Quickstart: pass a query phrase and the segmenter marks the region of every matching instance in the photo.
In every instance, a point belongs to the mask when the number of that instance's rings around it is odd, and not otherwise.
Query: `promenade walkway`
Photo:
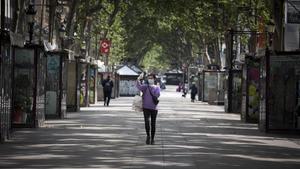
[[[105,107],[100,103],[87,108],[82,108],[80,112],[69,113],[66,119],[46,121],[45,126],[38,129],[20,129],[13,134],[13,139],[0,145],[0,168],[87,168],[110,169],[295,169],[300,168],[300,152],[299,137],[284,135],[265,134],[258,131],[256,124],[247,124],[240,122],[240,115],[224,113],[224,106],[214,106],[199,102],[191,103],[189,98],[182,98],[180,93],[173,92],[176,88],[168,86],[168,90],[162,92],[157,123],[156,145],[146,145],[143,118],[142,114],[131,110],[132,98],[120,98],[112,100],[110,107]]]

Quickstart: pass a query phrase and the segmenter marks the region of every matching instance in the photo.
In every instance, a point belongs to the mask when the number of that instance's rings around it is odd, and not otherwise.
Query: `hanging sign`
[[[108,54],[110,50],[110,48],[111,42],[109,40],[105,39],[103,40],[101,40],[100,45],[100,50],[101,54]]]

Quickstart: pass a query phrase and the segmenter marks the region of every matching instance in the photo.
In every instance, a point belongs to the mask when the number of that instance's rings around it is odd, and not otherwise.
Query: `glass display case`
[[[13,78],[13,101],[12,122],[14,126],[24,125],[30,127],[35,127],[39,126],[43,123],[44,119],[45,112],[45,90],[44,88],[45,84],[46,70],[45,66],[46,62],[43,51],[42,47],[38,46],[31,46],[23,48],[14,47],[13,60],[13,71],[14,69]]]
[[[88,70],[88,66],[90,66],[86,63],[80,63],[80,106],[83,107],[87,107],[88,105],[88,82],[89,80],[88,75],[89,77]]]
[[[260,105],[260,113],[259,126],[260,130],[266,131],[277,130],[282,130],[299,131],[300,108],[299,97],[300,67],[300,52],[279,52],[275,53],[269,53],[261,60],[260,73],[260,84],[261,88],[260,97],[261,98]]]
[[[209,100],[209,93],[213,93],[212,92],[217,90],[218,79],[217,72],[213,71],[204,71],[204,79],[203,96],[203,100],[204,102],[208,102]]]
[[[89,103],[91,104],[95,104],[96,102],[96,81],[97,75],[96,77],[97,73],[96,75],[97,67],[95,66],[90,66],[89,73]]]
[[[224,86],[225,76],[225,72],[221,71],[203,71],[203,88],[202,101],[207,102],[210,104],[224,104]]]
[[[67,97],[66,100],[67,108],[67,112],[75,112],[80,110],[79,101],[80,94],[79,79],[80,74],[79,71],[80,70],[79,67],[80,64],[78,59],[74,60],[68,60],[66,64],[67,65],[66,68],[66,77],[67,81],[66,86],[66,93]]]
[[[65,64],[65,60],[66,54],[62,52],[49,52],[45,55],[47,55],[47,68],[46,89],[46,117],[56,117],[63,118],[65,115],[66,109],[66,105],[65,101],[66,97],[66,80],[65,76],[66,71]]]
[[[227,71],[225,77],[225,85],[224,83],[225,89],[225,98],[224,102],[225,108],[225,112],[234,113],[241,113],[242,95],[242,71],[240,70],[231,70],[231,72]],[[229,74],[230,73],[233,75],[229,76]]]
[[[13,85],[14,91],[13,89],[14,101],[13,99],[14,110],[12,114],[12,120],[13,124],[26,124],[33,125],[34,120],[33,119],[33,113],[34,115],[33,109],[34,91],[33,93],[34,87],[34,66],[34,49],[15,48],[14,63],[14,87]]]
[[[247,63],[243,66],[242,93],[242,102],[241,117],[242,121],[247,122],[258,123],[259,115],[259,103],[260,99],[259,97],[260,93],[259,78],[260,78],[259,73],[259,68],[260,64],[259,59],[249,56],[250,57],[246,57],[245,63]]]

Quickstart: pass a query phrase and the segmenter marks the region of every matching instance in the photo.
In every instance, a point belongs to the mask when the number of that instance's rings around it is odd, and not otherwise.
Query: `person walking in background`
[[[106,79],[102,81],[103,90],[104,98],[104,106],[109,106],[110,101],[111,97],[112,90],[113,86],[113,84],[112,79],[111,81],[109,74]]]
[[[196,88],[195,82],[193,82],[191,88],[190,86],[191,94],[191,102],[194,102],[195,101],[195,97],[198,91],[197,86]]]
[[[142,84],[140,80],[143,79],[143,74],[142,74],[138,77],[136,85],[139,90],[143,93],[143,112],[144,116],[145,128],[147,136],[146,140],[146,144],[155,144],[154,137],[155,139],[156,123],[156,118],[158,113],[157,106],[158,102],[154,101],[160,96],[160,90],[159,86],[155,85],[155,81],[156,77],[154,74],[149,74],[147,77],[147,84]],[[151,136],[150,133],[150,125],[151,124]],[[151,123],[150,123],[150,119],[151,119]]]
[[[180,82],[177,87],[176,90],[176,92],[181,92],[182,88],[182,83]]]
[[[183,91],[182,97],[186,97],[186,95],[188,91],[188,87],[185,87],[187,86],[183,83],[182,87],[183,85],[182,89],[182,93]]]

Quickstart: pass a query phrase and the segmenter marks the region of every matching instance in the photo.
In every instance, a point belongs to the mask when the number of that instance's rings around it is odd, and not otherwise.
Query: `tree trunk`
[[[283,48],[284,45],[283,44],[284,39],[283,41],[284,36],[283,29],[284,7],[284,0],[275,0],[277,1],[272,1],[272,14],[274,19],[275,25],[275,32],[273,36],[273,49],[279,51],[285,50]]]
[[[85,39],[85,36],[87,32],[88,20],[89,16],[90,18],[89,13],[89,11],[88,13],[90,6],[90,1],[88,0],[86,1],[85,2],[85,8],[86,12],[84,18],[82,26],[83,25],[82,29],[83,28],[80,33],[80,37],[81,39]]]
[[[120,0],[114,0],[114,10],[110,15],[107,22],[108,24],[108,28],[110,28],[113,24],[116,16],[119,11],[119,8]],[[109,30],[107,28],[104,32],[103,38],[106,38]]]
[[[210,57],[208,50],[208,46],[206,43],[205,48],[205,55],[209,65],[210,64],[212,63],[211,55]]]
[[[17,13],[16,14],[15,28],[14,32],[17,33],[24,34],[25,27],[24,23],[25,19],[25,0],[21,0],[17,2],[17,6],[18,6],[16,10],[16,13],[19,9],[19,13]]]
[[[214,49],[215,63],[216,64],[220,66],[221,64],[220,51],[219,38],[216,38],[214,41],[214,45],[213,43]]]
[[[77,6],[79,1],[77,0],[70,0],[68,5],[69,7],[69,12],[67,16],[66,32],[67,37],[69,37],[73,36],[74,32],[74,19],[73,19],[75,15]]]
[[[91,36],[92,24],[92,20],[88,20],[87,25],[86,34],[86,38],[85,36],[86,40],[86,53],[87,55],[85,56],[90,56],[91,54],[90,55],[91,49]]]
[[[19,7],[18,3],[20,2],[16,1],[12,1],[11,4],[12,2],[13,10],[13,16],[14,16],[12,20],[11,29],[12,32],[15,32],[16,30],[17,24],[18,14],[20,10]]]
[[[56,23],[55,22],[55,14],[56,4],[56,0],[50,0],[49,16],[49,32],[48,41],[52,43],[55,27]]]

